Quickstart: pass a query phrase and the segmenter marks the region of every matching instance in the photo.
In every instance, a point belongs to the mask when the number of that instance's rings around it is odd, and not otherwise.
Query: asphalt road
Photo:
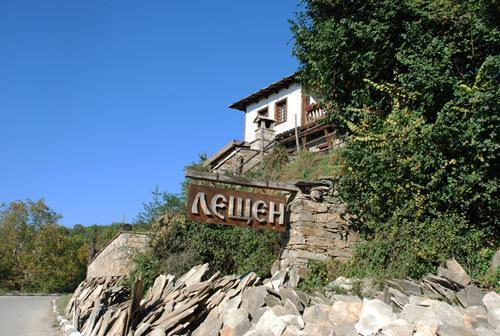
[[[53,327],[55,319],[52,309],[52,300],[56,297],[38,296],[0,296],[0,336],[54,336],[58,334],[57,328]]]

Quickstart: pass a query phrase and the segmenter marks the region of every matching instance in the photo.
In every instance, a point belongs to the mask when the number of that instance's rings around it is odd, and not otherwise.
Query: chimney
[[[127,223],[123,223],[121,229],[121,231],[131,231],[133,230],[133,226],[132,225]]]
[[[266,116],[258,115],[254,120],[254,122],[257,126],[255,133],[255,140],[251,144],[251,149],[263,151],[266,146],[273,141],[275,136],[274,125],[275,121]]]

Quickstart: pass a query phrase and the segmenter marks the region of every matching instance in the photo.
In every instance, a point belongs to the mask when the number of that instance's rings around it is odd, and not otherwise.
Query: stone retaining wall
[[[135,266],[134,257],[139,253],[143,253],[148,249],[150,237],[147,233],[127,232],[120,232],[114,239],[110,241],[106,247],[98,254],[96,256],[88,266],[87,271],[87,279],[112,276],[128,276]]]
[[[307,263],[312,260],[325,260],[333,258],[343,262],[352,256],[352,247],[359,239],[355,223],[356,218],[347,213],[345,204],[339,199],[335,197],[325,197],[313,189],[310,195],[300,194],[289,204],[290,220],[290,230],[284,235],[282,252],[279,259],[279,268],[297,270],[300,277],[305,277],[307,273]],[[324,188],[322,192],[328,192],[329,188]]]

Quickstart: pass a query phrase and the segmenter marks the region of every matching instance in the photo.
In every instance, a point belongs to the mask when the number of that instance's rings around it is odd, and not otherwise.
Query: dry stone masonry
[[[454,261],[450,261],[443,276],[430,275],[420,283],[407,280],[393,280],[391,285],[384,290],[374,293],[373,298],[362,298],[352,295],[340,295],[332,293],[310,295],[286,285],[289,274],[281,270],[269,279],[261,280],[253,272],[239,277],[211,274],[207,265],[196,266],[179,279],[169,275],[160,275],[136,309],[130,310],[130,291],[122,285],[120,278],[97,278],[84,281],[77,289],[66,310],[67,317],[77,325],[84,336],[166,336],[170,335],[213,336],[467,336],[494,336],[500,334],[500,295],[480,289],[468,280],[464,282],[455,282],[463,275],[462,270]],[[459,299],[465,291],[466,300]],[[446,295],[438,284],[447,290]]]
[[[287,269],[296,273],[302,278],[306,276],[308,262],[312,260],[321,261],[333,258],[343,262],[352,256],[352,248],[359,238],[356,228],[356,217],[347,213],[345,204],[339,197],[333,187],[332,178],[321,178],[326,186],[313,187],[305,193],[300,193],[289,203],[290,223],[290,229],[284,237],[282,244],[283,248],[279,261],[279,269]]]
[[[100,277],[119,276],[128,276],[134,268],[134,256],[140,253],[145,253],[148,248],[150,238],[148,234],[144,233],[122,231],[102,249],[101,252],[96,255],[89,265],[87,271],[87,279]]]

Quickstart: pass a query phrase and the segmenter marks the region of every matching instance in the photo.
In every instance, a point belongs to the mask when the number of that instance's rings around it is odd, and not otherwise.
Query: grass
[[[264,178],[276,181],[311,180],[314,180],[322,176],[340,176],[342,167],[339,153],[339,149],[332,149],[327,152],[318,153],[306,151],[300,151],[294,158],[289,160],[286,156],[283,149],[278,147],[266,157],[265,166],[258,171],[250,173],[248,177]]]
[[[61,316],[65,316],[65,314],[64,312],[66,307],[71,299],[72,295],[73,294],[64,294],[60,296],[59,297],[56,302],[56,307],[58,312]]]
[[[337,150],[332,150],[325,153],[317,153],[305,151],[301,151],[294,160],[286,164],[279,173],[279,180],[284,181],[300,179],[309,180],[314,180],[322,176],[339,176],[341,167],[339,157]]]

